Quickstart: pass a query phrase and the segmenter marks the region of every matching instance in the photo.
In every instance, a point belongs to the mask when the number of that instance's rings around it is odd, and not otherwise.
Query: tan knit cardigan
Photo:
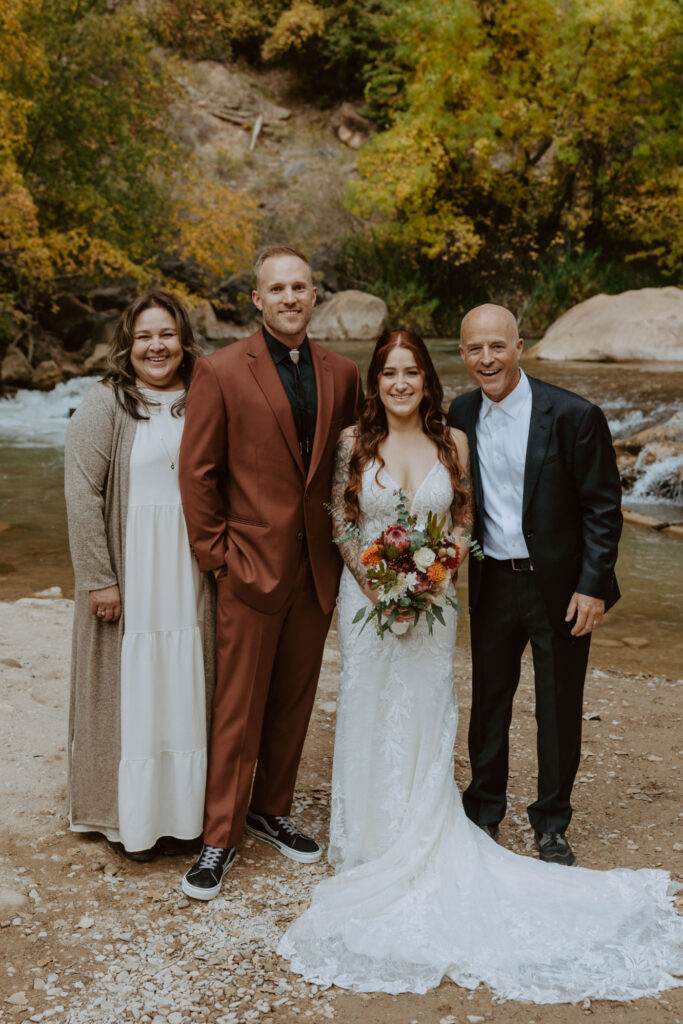
[[[72,824],[105,829],[118,829],[118,772],[120,756],[120,665],[125,616],[116,623],[101,623],[89,610],[89,591],[118,584],[123,605],[125,590],[125,547],[130,457],[138,423],[123,409],[110,386],[97,382],[69,422],[65,453],[65,488],[70,546],[75,578],[75,589],[69,725],[69,799]],[[215,586],[211,573],[202,575],[205,601],[204,643],[207,719],[207,736],[215,679]]]

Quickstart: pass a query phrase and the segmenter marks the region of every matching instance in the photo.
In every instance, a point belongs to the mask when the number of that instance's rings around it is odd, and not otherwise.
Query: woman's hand
[[[116,622],[120,617],[122,611],[120,593],[118,585],[115,585],[101,589],[89,591],[90,608],[90,612],[97,617],[100,622]]]

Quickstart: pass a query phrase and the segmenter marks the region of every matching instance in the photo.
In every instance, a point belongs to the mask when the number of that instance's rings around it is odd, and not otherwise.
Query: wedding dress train
[[[338,629],[342,659],[333,772],[329,859],[337,873],[314,889],[310,908],[287,930],[278,949],[309,982],[368,992],[426,992],[447,976],[468,989],[484,982],[498,998],[550,1003],[596,998],[634,1000],[683,983],[674,976],[683,972],[683,921],[671,902],[677,888],[665,871],[619,869],[599,871],[548,864],[504,850],[467,819],[453,775],[453,754],[458,707],[452,678],[456,627],[455,612],[444,606],[446,626],[435,624],[431,638],[423,620],[403,637],[378,638],[370,625],[362,634],[352,618],[366,600],[348,570],[344,569],[338,601]],[[397,487],[383,470],[376,482],[374,466],[365,471],[360,499],[362,532],[373,538],[393,519]],[[448,472],[436,462],[414,496],[412,509],[423,522],[430,508],[443,516],[450,507],[452,492]]]

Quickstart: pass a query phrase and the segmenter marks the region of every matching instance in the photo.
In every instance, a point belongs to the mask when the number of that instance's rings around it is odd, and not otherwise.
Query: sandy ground
[[[0,607],[0,1021],[102,1024],[141,1021],[145,1024],[336,1021],[340,1024],[551,1024],[572,1024],[589,1017],[602,1024],[683,1022],[683,989],[628,1004],[604,1002],[542,1007],[519,1003],[496,1004],[485,988],[469,994],[448,981],[426,996],[352,995],[333,988],[322,992],[297,980],[274,952],[280,933],[306,905],[312,885],[328,870],[324,861],[314,866],[299,866],[251,839],[244,842],[220,897],[205,906],[189,902],[179,891],[180,876],[191,858],[171,858],[138,865],[117,856],[99,839],[70,835],[66,819],[66,741],[71,601],[29,597]],[[597,868],[662,866],[683,879],[683,819],[679,765],[683,744],[680,727],[683,681],[659,674],[656,650],[633,651],[629,669],[614,664],[614,652],[596,643],[586,687],[583,757],[575,792],[575,816],[569,833],[581,864]],[[334,631],[329,638],[318,698],[306,746],[293,817],[322,841],[327,834],[338,656]],[[513,722],[510,808],[500,840],[516,852],[534,856],[524,809],[532,797],[535,770],[533,702],[530,668],[526,662]],[[469,702],[469,653],[462,628],[455,666],[462,714],[455,761],[459,784],[468,780],[465,741]]]

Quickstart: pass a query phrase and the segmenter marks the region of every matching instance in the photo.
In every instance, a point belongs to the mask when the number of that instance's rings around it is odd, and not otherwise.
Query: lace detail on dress
[[[604,872],[546,864],[502,849],[466,818],[453,776],[453,750],[457,726],[457,705],[452,673],[456,625],[454,610],[444,606],[445,627],[436,624],[431,638],[424,621],[400,638],[388,632],[383,639],[351,620],[367,600],[345,568],[338,598],[338,629],[342,663],[338,699],[332,790],[329,859],[338,872],[315,888],[310,908],[285,933],[278,950],[307,981],[361,991],[426,992],[447,976],[468,989],[485,982],[499,998],[549,1003],[595,998],[634,999],[683,983],[672,976],[683,971],[683,921],[671,906],[674,887],[665,871],[620,869]],[[372,538],[393,519],[396,486],[385,472],[365,471],[360,501],[362,531]],[[430,509],[443,516],[450,508],[452,492],[448,471],[436,462],[416,492],[410,508],[423,520]]]

